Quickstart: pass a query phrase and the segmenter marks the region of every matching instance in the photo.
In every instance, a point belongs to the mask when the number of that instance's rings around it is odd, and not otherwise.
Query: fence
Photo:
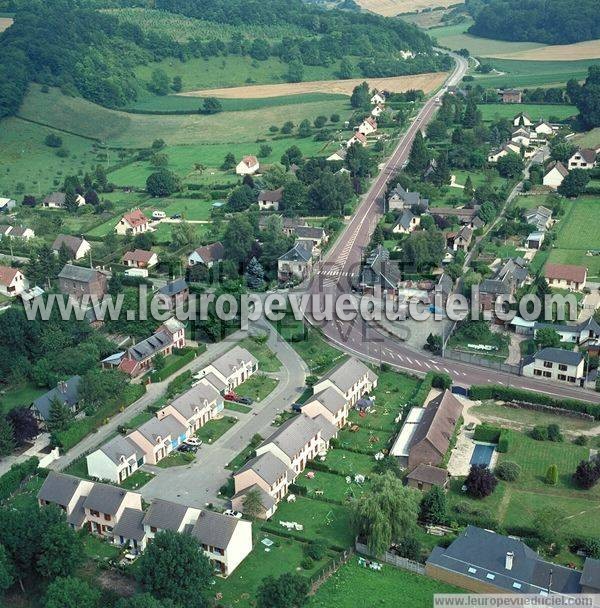
[[[493,360],[476,354],[450,349],[446,349],[443,356],[446,358],[465,363],[472,364],[482,367],[484,367],[498,371],[517,375],[521,375],[521,370],[520,365],[515,365]]]
[[[400,569],[406,570],[410,572],[422,575],[425,575],[425,566],[418,562],[387,552],[386,552],[382,558],[376,558],[380,561]],[[370,555],[368,548],[365,544],[356,541],[355,546],[356,552],[368,556]]]
[[[338,557],[334,558],[310,578],[311,589],[310,594],[313,595],[323,583],[327,580],[342,566],[351,558],[354,553],[354,549],[350,548],[342,552],[342,554]]]

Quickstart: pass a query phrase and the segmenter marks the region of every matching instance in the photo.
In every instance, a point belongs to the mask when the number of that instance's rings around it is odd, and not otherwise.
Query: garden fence
[[[501,361],[496,361],[476,354],[450,349],[445,349],[443,357],[446,358],[465,363],[472,364],[482,367],[484,367],[498,371],[517,375],[521,375],[521,370],[520,365],[507,364]]]
[[[425,575],[425,566],[420,563],[398,555],[388,552],[386,552],[383,557],[376,559],[397,568],[409,571],[416,574]],[[365,544],[356,541],[355,546],[356,552],[363,555],[368,556],[370,555],[368,548]]]

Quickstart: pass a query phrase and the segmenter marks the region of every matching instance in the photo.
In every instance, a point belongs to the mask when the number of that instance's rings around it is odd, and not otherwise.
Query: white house
[[[136,250],[126,252],[122,257],[122,261],[125,266],[132,268],[151,268],[157,265],[159,261],[157,254],[155,252],[139,249],[134,249]]]
[[[3,236],[11,238],[21,239],[27,241],[35,237],[35,233],[33,229],[25,227],[19,226],[9,226],[0,228],[0,234],[2,234],[2,229],[4,228]]]
[[[247,350],[239,346],[236,346],[215,360],[200,372],[199,377],[206,377],[212,384],[211,376],[214,376],[227,386],[227,390],[232,390],[242,383],[255,373],[258,369],[258,360]]]
[[[370,102],[372,105],[383,104],[385,103],[386,99],[384,94],[375,89],[374,89],[371,97]]]
[[[488,156],[488,162],[493,163],[497,162],[501,158],[505,156],[510,153],[519,154],[521,149],[520,146],[513,142],[509,142],[498,150],[490,152]]]
[[[119,484],[132,474],[141,466],[145,463],[145,455],[141,448],[127,437],[118,435],[99,448],[86,457],[88,472],[88,476],[102,480],[108,480]]]
[[[136,209],[124,214],[119,221],[115,228],[116,234],[123,236],[129,234],[135,235],[143,233],[149,230],[150,228],[149,220],[140,209]]]
[[[209,268],[213,266],[216,263],[220,262],[224,259],[225,251],[224,247],[221,242],[216,242],[208,245],[202,246],[198,248],[188,255],[188,265],[193,266],[197,264],[202,264]]]
[[[547,263],[544,268],[544,275],[550,287],[580,291],[584,288],[587,277],[587,268],[582,266],[565,264]]]
[[[544,348],[530,357],[524,359],[522,367],[523,375],[527,377],[536,377],[561,382],[578,385],[582,385],[585,377],[585,360],[582,353],[567,350],[559,348]]]
[[[550,136],[554,134],[554,130],[551,124],[543,120],[541,120],[534,125],[533,129],[538,137],[543,136]]]
[[[236,167],[236,174],[241,175],[251,175],[256,173],[259,169],[259,162],[256,156],[248,155],[241,160]]]
[[[279,204],[282,198],[283,194],[283,187],[273,190],[262,190],[259,194],[257,200],[260,210],[263,211],[272,210],[277,211],[279,208]]]
[[[27,289],[28,285],[27,281],[21,271],[15,268],[0,265],[0,294],[11,297],[20,295],[24,291]]]
[[[368,117],[358,126],[357,131],[362,134],[366,136],[376,132],[378,127],[377,122],[374,117]]]
[[[347,150],[343,148],[341,148],[325,159],[328,161],[336,161],[340,162],[345,160],[347,154]]]
[[[375,118],[378,118],[383,112],[385,108],[382,104],[377,104],[371,111],[371,116]]]
[[[530,127],[534,124],[528,114],[522,112],[518,114],[513,118],[513,126],[518,127]]]
[[[549,187],[553,189],[557,189],[562,183],[564,179],[568,174],[568,171],[560,161],[553,161],[548,167],[543,177],[543,185]]]
[[[13,209],[16,205],[16,201],[12,199],[0,197],[0,213],[4,212],[8,212]]]
[[[522,127],[517,129],[512,133],[511,140],[514,143],[522,145],[526,147],[530,145],[531,138],[531,134],[530,130]]]
[[[44,198],[42,202],[42,207],[49,208],[56,208],[61,209],[65,207],[66,193],[60,192],[54,192]],[[85,198],[81,195],[77,194],[76,197],[77,206],[80,207],[86,204]]]
[[[586,170],[594,168],[596,166],[597,152],[593,149],[580,149],[571,156],[568,161],[568,170],[577,169],[582,169]]]
[[[59,234],[52,245],[52,249],[55,255],[59,254],[64,247],[70,255],[69,259],[70,261],[83,259],[91,250],[91,245],[84,237],[77,237],[69,235]]]
[[[348,148],[357,143],[363,146],[363,147],[367,146],[367,137],[358,131],[356,131],[351,138],[347,141],[346,146]]]
[[[315,395],[329,387],[333,387],[348,401],[351,406],[355,404],[359,399],[370,392],[377,386],[378,378],[376,374],[367,366],[358,359],[352,357],[329,372],[318,382],[313,387]]]
[[[391,231],[397,234],[408,234],[416,229],[420,224],[420,217],[415,215],[409,210],[405,210],[402,214],[398,219]]]

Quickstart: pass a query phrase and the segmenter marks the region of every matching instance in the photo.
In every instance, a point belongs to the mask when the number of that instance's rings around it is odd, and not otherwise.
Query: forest
[[[568,44],[600,38],[600,21],[598,17],[598,0],[579,0],[576,4],[569,0],[467,0],[466,5],[475,21],[468,31],[472,34],[483,37],[511,41],[525,41],[549,44]]]

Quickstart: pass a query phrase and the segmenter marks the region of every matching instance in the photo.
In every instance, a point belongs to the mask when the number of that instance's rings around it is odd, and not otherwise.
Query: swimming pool
[[[474,465],[478,465],[482,464],[488,466],[490,465],[495,448],[493,445],[488,445],[476,444],[471,457],[470,464]]]

